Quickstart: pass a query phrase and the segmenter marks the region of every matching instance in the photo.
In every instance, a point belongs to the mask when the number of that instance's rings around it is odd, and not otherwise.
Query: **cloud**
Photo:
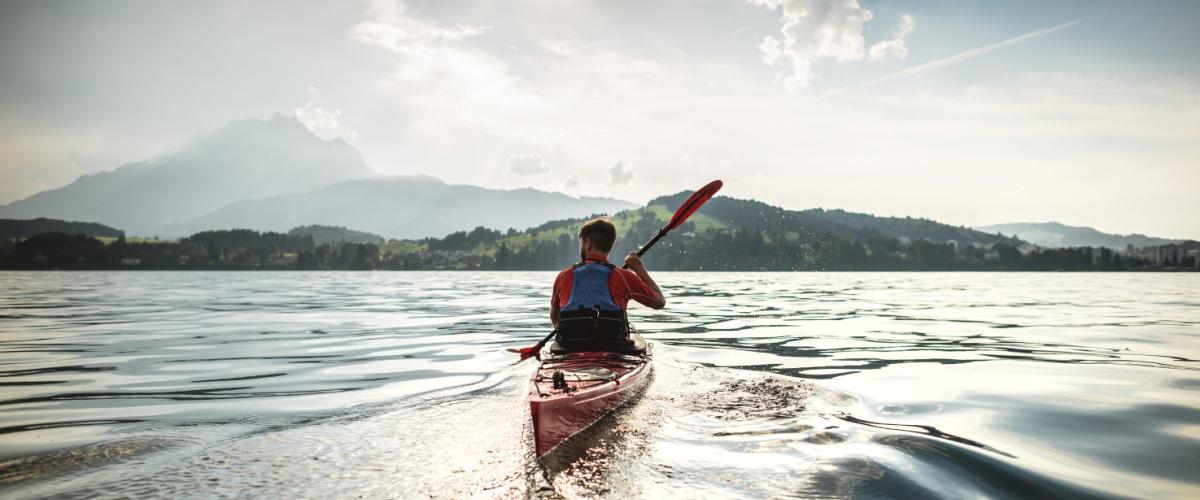
[[[405,132],[426,142],[451,147],[461,144],[463,132],[474,132],[493,137],[509,137],[520,133],[512,122],[547,107],[541,97],[524,89],[521,78],[514,75],[504,54],[488,52],[495,44],[472,44],[473,40],[490,32],[492,27],[458,23],[438,24],[409,15],[401,2],[376,2],[368,12],[368,20],[354,26],[348,31],[351,39],[384,50],[392,56],[393,70],[377,82],[373,90],[389,96],[388,105],[398,107],[396,113],[403,113]]]
[[[781,38],[767,36],[759,46],[764,63],[781,70],[777,76],[789,90],[795,91],[809,86],[814,78],[813,64],[818,60],[831,59],[842,63],[860,61],[866,55],[864,34],[864,25],[873,18],[872,12],[860,6],[857,0],[747,0],[752,4],[780,10],[782,23]],[[896,38],[877,44],[879,57],[907,52],[902,39],[913,29],[912,16],[905,15],[902,19],[900,33]]]
[[[383,46],[397,53],[414,53],[426,50],[435,43],[457,42],[473,36],[480,35],[490,30],[491,26],[477,26],[457,23],[448,28],[421,21],[405,14],[406,9],[402,1],[374,1],[368,10],[371,20],[358,24],[351,29],[351,36],[355,39],[366,43]]]
[[[981,56],[999,49],[1012,46],[1068,28],[1082,20],[1079,19],[1051,27],[1026,33],[1018,36],[985,46],[970,50],[942,59],[910,67],[868,82],[858,87],[860,89],[869,87],[899,79],[937,70]]]
[[[908,50],[905,44],[905,38],[915,30],[915,23],[912,15],[904,14],[901,17],[893,38],[879,42],[871,47],[868,52],[868,60],[873,61],[880,61],[892,57],[903,60],[907,57]]]
[[[625,168],[624,162],[618,162],[608,169],[610,176],[609,184],[614,185],[627,185],[635,176],[633,172]]]
[[[578,174],[573,174],[567,178],[564,182],[563,186],[568,189],[578,187],[580,183]]]
[[[535,175],[549,173],[551,169],[550,164],[537,154],[529,154],[525,155],[520,155],[512,156],[509,160],[509,171],[518,175]]]
[[[317,88],[309,86],[307,90],[309,96],[304,106],[293,110],[294,116],[312,132],[319,137],[325,138],[342,137],[353,142],[357,139],[357,133],[342,126],[339,120],[342,111],[336,109],[329,111],[317,106],[314,102],[318,96]]]

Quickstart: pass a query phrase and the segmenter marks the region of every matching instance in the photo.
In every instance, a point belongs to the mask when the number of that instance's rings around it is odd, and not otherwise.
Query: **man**
[[[639,335],[631,332],[625,313],[628,303],[631,299],[653,309],[662,309],[666,303],[663,293],[647,272],[636,252],[632,252],[624,259],[630,270],[618,268],[608,262],[608,255],[616,240],[616,228],[608,218],[600,217],[585,223],[579,233],[581,262],[563,270],[555,280],[550,310],[551,320],[558,332],[557,343],[551,346],[551,352],[588,351],[635,352],[645,350],[645,343]]]

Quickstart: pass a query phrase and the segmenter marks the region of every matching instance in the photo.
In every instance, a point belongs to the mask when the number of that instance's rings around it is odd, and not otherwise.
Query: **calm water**
[[[0,273],[0,497],[56,496],[485,497],[946,497],[1200,497],[1200,274],[763,274],[659,273],[670,303],[664,311],[635,310],[631,316],[656,348],[655,379],[641,398],[542,463],[534,460],[523,398],[532,363],[517,365],[504,349],[532,344],[546,332],[550,273]]]

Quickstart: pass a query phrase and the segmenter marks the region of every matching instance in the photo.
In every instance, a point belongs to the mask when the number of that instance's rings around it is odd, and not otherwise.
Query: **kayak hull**
[[[548,453],[561,443],[584,430],[640,393],[647,383],[652,366],[649,349],[640,354],[626,354],[603,352],[582,352],[547,356],[532,377],[529,398],[536,453],[539,458]],[[554,383],[555,371],[563,373],[559,385]]]

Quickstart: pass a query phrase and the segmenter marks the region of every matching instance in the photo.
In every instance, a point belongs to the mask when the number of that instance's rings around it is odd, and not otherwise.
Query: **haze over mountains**
[[[1057,222],[1045,223],[1018,223],[998,224],[974,228],[989,233],[1001,233],[1045,247],[1080,247],[1084,246],[1101,247],[1122,250],[1131,244],[1135,247],[1156,246],[1182,241],[1147,236],[1140,234],[1130,234],[1124,235],[1105,233],[1090,227],[1065,225]]]
[[[575,198],[562,194],[529,189],[496,190],[466,185],[450,185],[430,176],[399,176],[379,179],[364,179],[341,182],[312,192],[241,201],[186,223],[169,227],[172,234],[189,234],[205,230],[245,227],[282,232],[301,224],[343,226],[399,239],[439,236],[480,226],[496,229],[525,228],[553,219],[615,212],[636,206],[631,203],[605,198]]]
[[[610,198],[582,198],[531,189],[499,190],[467,185],[452,185],[426,175],[381,177],[367,165],[357,150],[340,139],[322,140],[296,119],[277,115],[267,120],[253,119],[239,120],[153,159],[127,164],[112,171],[83,176],[64,187],[39,193],[0,208],[0,219],[32,219],[40,217],[102,224],[123,230],[130,236],[182,237],[201,231],[238,228],[282,232],[304,225],[340,226],[396,239],[415,239],[440,236],[481,226],[499,230],[533,227],[551,221],[638,208],[634,204]],[[884,217],[834,210],[791,211],[760,203],[756,211],[738,210],[735,227],[790,231],[802,226],[810,231],[827,231],[860,243],[877,236],[984,245],[1004,240],[996,232],[1045,247],[1101,246],[1118,249],[1166,244],[1173,241],[1141,235],[1111,235],[1086,227],[1074,227],[1056,223],[991,225],[969,229],[923,219]],[[725,201],[714,201],[712,210],[720,210]]]
[[[131,235],[152,235],[164,230],[167,225],[193,219],[240,200],[308,191],[339,181],[376,176],[354,149],[341,140],[321,141],[300,123],[292,119],[277,116],[269,120],[238,120],[191,143],[153,159],[128,164],[111,171],[83,176],[64,187],[42,192],[0,208],[0,218],[29,218],[40,217],[95,222],[123,229]]]
[[[201,230],[239,228],[280,231],[307,224],[342,225],[394,238],[437,236],[482,225],[498,229],[529,227],[553,218],[576,217],[631,208],[632,203],[606,198],[574,198],[563,194],[529,190],[498,190],[447,184],[428,176],[380,177],[365,163],[358,151],[340,139],[321,140],[295,119],[278,115],[268,120],[237,120],[178,149],[149,160],[124,165],[112,171],[83,176],[64,187],[42,192],[0,208],[0,218],[27,219],[40,217],[100,223],[125,230],[131,236],[179,237]]]

